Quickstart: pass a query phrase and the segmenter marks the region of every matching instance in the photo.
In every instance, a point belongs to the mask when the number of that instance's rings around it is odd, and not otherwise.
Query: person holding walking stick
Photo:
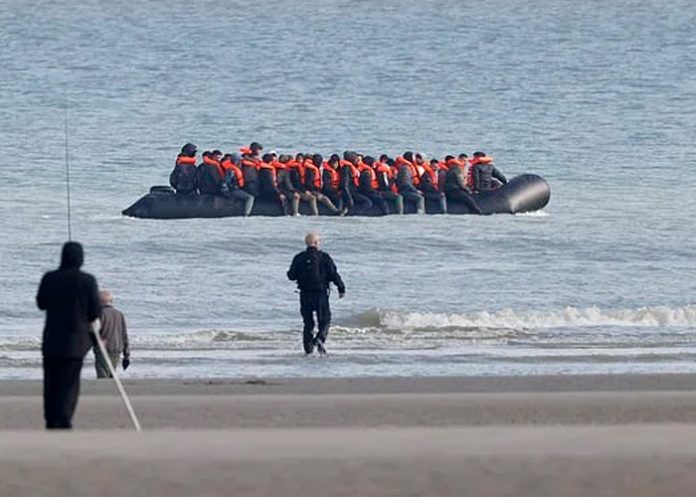
[[[71,429],[73,416],[77,405],[80,387],[80,375],[84,358],[93,345],[92,323],[100,317],[101,311],[97,281],[93,276],[80,270],[84,260],[84,252],[81,244],[71,241],[63,245],[60,267],[56,270],[46,273],[41,280],[36,299],[38,308],[46,312],[45,326],[43,330],[42,349],[44,380],[43,384],[44,414],[47,429]]]

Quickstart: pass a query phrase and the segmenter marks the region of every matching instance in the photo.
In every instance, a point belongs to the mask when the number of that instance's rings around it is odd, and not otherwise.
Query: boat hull
[[[236,217],[243,215],[243,202],[220,196],[206,195],[177,195],[168,187],[152,187],[151,191],[122,212],[126,216],[151,219],[170,219]],[[484,214],[506,213],[511,214],[541,210],[550,201],[550,187],[543,178],[532,174],[524,174],[511,179],[508,183],[493,191],[473,194]],[[257,199],[254,204],[251,216],[281,216],[285,215],[279,203],[269,199]],[[453,199],[448,199],[448,214],[473,214],[466,205]],[[433,214],[440,212],[437,200],[427,200],[426,205],[426,213]],[[417,211],[414,203],[405,202],[404,210],[406,214],[413,214]],[[374,205],[364,216],[380,216],[384,214]],[[308,207],[303,201],[300,205],[300,214],[309,214]],[[333,215],[320,205],[319,209],[320,215]]]

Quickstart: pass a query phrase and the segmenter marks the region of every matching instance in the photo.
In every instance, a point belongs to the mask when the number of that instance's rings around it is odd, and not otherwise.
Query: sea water
[[[127,316],[133,353],[128,377],[389,376],[696,372],[696,237],[696,29],[696,4],[686,0],[590,2],[525,0],[459,2],[347,1],[30,1],[0,1],[0,378],[40,378],[40,340],[43,318],[34,301],[42,273],[56,267],[67,234],[64,124],[67,110],[73,237],[85,245],[86,265]],[[267,218],[163,221],[125,218],[119,213],[156,184],[166,184],[177,150],[186,142],[230,152],[255,140],[278,152],[315,151],[325,154],[351,149],[373,154],[418,150],[432,157],[484,149],[508,177],[527,172],[539,174],[551,184],[552,200],[542,212],[513,216],[393,216],[382,218]],[[347,285],[346,299],[332,295],[333,317],[328,358],[303,358],[297,293],[284,275],[307,230],[319,230]]]

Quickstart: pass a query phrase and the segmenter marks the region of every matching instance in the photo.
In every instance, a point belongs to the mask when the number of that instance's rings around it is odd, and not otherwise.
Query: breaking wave
[[[696,305],[688,305],[683,307],[673,308],[663,306],[643,307],[635,309],[609,310],[593,307],[583,308],[567,307],[561,310],[541,311],[517,311],[506,309],[494,312],[480,311],[459,314],[453,313],[409,312],[372,309],[360,314],[349,320],[349,324],[361,328],[369,328],[398,331],[411,330],[474,329],[499,329],[528,330],[569,327],[578,328],[605,326],[618,327],[688,327],[696,325]]]
[[[538,310],[520,311],[505,309],[494,312],[481,311],[461,313],[412,312],[372,309],[340,320],[331,327],[332,339],[360,348],[377,346],[414,348],[436,346],[445,343],[456,344],[471,343],[486,344],[539,343],[539,339],[551,347],[557,341],[564,346],[572,343],[578,346],[639,344],[646,346],[680,343],[691,338],[691,328],[696,326],[696,304],[674,308],[658,306],[618,310],[608,310],[597,307],[581,308],[568,307],[558,310],[542,311]],[[171,350],[189,351],[287,349],[295,345],[301,332],[299,322],[295,328],[272,331],[209,329],[190,332],[130,334],[132,348],[144,351]],[[16,336],[0,337],[0,351],[40,351],[39,337]]]

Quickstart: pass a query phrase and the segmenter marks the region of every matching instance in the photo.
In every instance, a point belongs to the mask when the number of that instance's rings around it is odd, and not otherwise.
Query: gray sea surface
[[[33,300],[42,273],[57,266],[61,244],[66,240],[65,118],[67,109],[73,236],[86,246],[86,269],[115,294],[115,305],[126,314],[134,348],[129,377],[385,376],[696,372],[696,195],[696,4],[690,1],[425,1],[230,1],[76,0],[0,2],[0,378],[40,378],[40,339],[43,317]],[[413,216],[376,218],[267,218],[163,221],[127,219],[119,213],[156,184],[166,184],[177,151],[185,141],[232,152],[254,140],[280,152],[317,151],[326,154],[352,149],[374,154],[418,150],[431,157],[483,149],[509,177],[529,171],[543,176],[552,187],[551,203],[541,212],[514,216]],[[308,230],[320,231],[347,284],[346,299],[332,297],[334,320],[327,359],[302,357],[298,298],[284,273]]]

